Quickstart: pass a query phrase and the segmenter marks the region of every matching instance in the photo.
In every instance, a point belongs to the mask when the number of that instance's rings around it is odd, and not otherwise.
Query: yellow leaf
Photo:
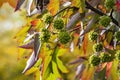
[[[53,60],[52,63],[52,70],[55,75],[57,78],[61,78],[61,76],[58,70],[57,65]]]
[[[47,7],[48,11],[50,11],[51,14],[54,15],[58,12],[60,3],[59,0],[50,0],[50,2]]]
[[[42,66],[44,66],[43,71],[43,75],[44,75],[47,69],[50,62],[52,58],[51,56],[46,56],[44,61],[44,65]]]
[[[32,67],[32,68],[28,70],[25,74],[25,75],[29,75],[37,71],[38,70],[40,69],[36,67]]]
[[[64,73],[68,73],[69,72],[67,68],[64,66],[62,61],[58,58],[57,57],[57,61],[56,61],[59,69]]]
[[[72,0],[72,6],[76,6],[75,7],[79,8],[79,12],[82,13],[84,12],[85,6],[85,0]]]

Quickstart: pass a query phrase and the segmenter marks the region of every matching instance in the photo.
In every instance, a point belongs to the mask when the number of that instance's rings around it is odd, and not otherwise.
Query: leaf
[[[57,78],[61,78],[61,76],[58,70],[57,65],[53,60],[52,63],[52,70],[55,75]]]
[[[85,55],[86,53],[88,43],[88,39],[87,35],[84,35],[83,46],[83,50]]]
[[[85,68],[85,65],[83,63],[77,66],[77,68],[75,78],[81,78],[82,75]]]
[[[17,0],[0,0],[0,7],[5,3],[7,2],[8,3],[13,7],[15,7],[17,2]]]
[[[48,11],[50,11],[51,14],[54,15],[57,13],[60,7],[59,8],[60,3],[59,0],[50,0],[50,2],[47,7]]]
[[[31,16],[39,13],[40,14],[41,14],[41,10],[39,8],[39,11],[36,7],[30,14],[29,16]]]
[[[40,66],[42,62],[42,58],[39,58],[34,66],[37,67],[39,67]]]
[[[44,61],[43,64],[43,69],[42,73],[44,73],[42,75],[44,76],[45,75],[47,70],[49,67],[48,67],[51,61],[52,57],[50,56],[46,56]],[[45,78],[46,78],[46,77],[45,76]]]
[[[22,73],[24,73],[32,67],[36,62],[35,57],[35,55],[34,50],[33,52],[29,58],[27,62],[27,64],[25,68]]]
[[[16,6],[15,11],[19,10],[21,6],[24,2],[26,0],[17,0],[17,2]]]
[[[37,71],[38,70],[40,69],[36,67],[32,67],[32,68],[27,71],[26,71],[25,75],[29,75]]]
[[[96,21],[98,20],[99,16],[98,15],[94,13],[95,14],[88,23],[85,30],[84,29],[84,33],[79,36],[81,36],[89,32],[92,28]]]
[[[118,62],[118,60],[114,60],[112,66],[111,71],[111,75],[114,80],[120,80],[118,79],[119,77],[117,73],[119,60]]]
[[[37,80],[42,80],[41,72],[38,70],[34,73],[34,79]]]
[[[69,63],[70,64],[82,63],[83,62],[86,60],[87,60],[87,58],[83,56],[82,56],[77,59]]]
[[[109,75],[110,77],[110,73],[112,66],[112,62],[108,62],[110,63],[107,63],[106,68],[106,77],[108,80]]]
[[[85,14],[83,14],[85,13],[81,14],[78,12],[74,14],[71,18],[66,26],[66,30],[67,28],[68,30],[75,26],[76,24],[84,18]]]
[[[56,61],[58,68],[62,71],[60,72],[67,73],[69,72],[67,68],[64,66],[62,61],[58,58],[57,57]]]
[[[85,69],[81,78],[81,80],[88,80],[92,79],[93,74],[94,72],[94,68],[93,67],[87,68],[89,67],[85,68]]]
[[[34,39],[31,40],[31,41],[23,45],[19,46],[20,48],[29,49],[33,49],[34,47]]]
[[[30,10],[31,12],[31,7],[33,0],[27,0],[26,11],[27,9],[28,15],[28,17],[31,13]]]
[[[84,12],[85,8],[85,0],[72,0],[72,6],[79,8],[79,12],[82,13]]]
[[[55,74],[51,73],[50,72],[49,78],[48,76],[47,80],[56,80],[56,78]]]
[[[26,26],[22,27],[22,29],[15,36],[14,38],[18,40],[18,42],[23,42],[23,40],[24,40],[27,34],[28,30],[30,29],[30,26],[28,26],[26,25]],[[17,38],[18,38],[18,39]],[[20,39],[20,40],[19,40]]]
[[[35,36],[34,43],[34,47],[35,59],[36,61],[38,59],[38,55],[40,51],[41,45],[40,39],[38,38],[40,37],[39,33],[36,33]]]

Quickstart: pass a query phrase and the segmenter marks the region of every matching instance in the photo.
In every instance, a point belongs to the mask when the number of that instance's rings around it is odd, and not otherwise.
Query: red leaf
[[[31,24],[33,27],[37,25],[39,21],[39,19],[37,19],[32,21],[31,20]]]
[[[108,80],[108,76],[109,77],[112,66],[112,62],[108,62],[110,63],[107,63],[106,68],[106,77]]]
[[[120,11],[120,0],[117,0],[116,4],[115,4],[118,11]]]

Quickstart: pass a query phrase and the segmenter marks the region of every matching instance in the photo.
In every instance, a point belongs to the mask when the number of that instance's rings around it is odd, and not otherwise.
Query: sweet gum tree
[[[32,51],[29,58],[28,58],[26,66],[22,73],[29,74],[34,73],[35,75],[35,79],[38,80],[93,80],[118,80],[120,77],[120,42],[120,0],[18,0],[15,10],[16,11],[20,9],[22,5],[23,4],[24,4],[26,12],[28,13],[26,14],[27,20],[27,24],[17,33],[15,37],[18,43],[20,48],[29,49],[33,50]],[[23,54],[24,51],[20,51],[22,52],[18,54]]]

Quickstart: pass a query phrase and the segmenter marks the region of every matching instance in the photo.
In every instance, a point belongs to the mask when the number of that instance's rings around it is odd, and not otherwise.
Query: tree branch
[[[105,15],[107,14],[105,14],[99,10],[90,5],[87,1],[85,1],[86,7],[86,8],[91,10],[96,13],[102,16]],[[112,13],[111,14],[109,17],[113,20],[111,21],[118,26],[119,27],[120,27],[118,21],[117,20],[113,18]],[[113,10],[112,11],[113,13]]]

